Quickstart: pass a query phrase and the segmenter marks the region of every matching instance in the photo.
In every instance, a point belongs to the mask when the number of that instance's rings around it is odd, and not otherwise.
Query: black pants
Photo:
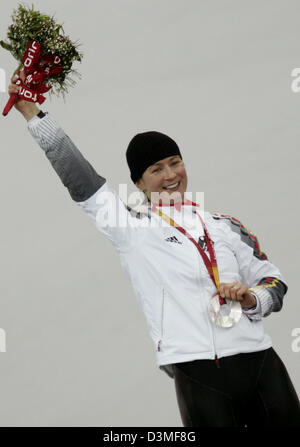
[[[177,399],[183,426],[190,427],[300,427],[300,403],[288,373],[282,361],[273,348],[257,352],[235,355],[219,359],[219,369],[214,360],[199,360],[173,364],[174,377]]]

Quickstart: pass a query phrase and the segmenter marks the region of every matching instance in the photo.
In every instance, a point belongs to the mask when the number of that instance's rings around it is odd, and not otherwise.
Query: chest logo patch
[[[208,252],[207,244],[206,243],[205,236],[200,236],[198,240],[198,244],[203,250]],[[214,244],[213,240],[212,242],[211,240],[212,244],[213,246]]]
[[[165,241],[172,242],[180,244],[181,244],[183,243],[179,241],[176,237],[177,236],[173,236],[166,238]]]

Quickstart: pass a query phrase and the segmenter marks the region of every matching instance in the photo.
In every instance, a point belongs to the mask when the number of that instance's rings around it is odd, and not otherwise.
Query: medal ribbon
[[[196,247],[202,257],[209,274],[215,286],[219,293],[219,275],[218,270],[215,253],[212,242],[208,233],[206,226],[201,217],[195,210],[194,213],[196,213],[200,220],[204,231],[205,241],[207,245],[210,257],[210,260],[202,248],[195,240],[184,228],[179,225],[171,218],[155,207],[153,207],[152,210],[161,217],[172,226],[176,228],[187,237],[191,240],[191,241]],[[220,305],[226,304],[226,301],[219,294],[219,301]]]
[[[16,102],[21,98],[27,101],[42,104],[46,99],[41,93],[45,93],[51,89],[51,87],[47,87],[44,82],[46,78],[63,71],[63,67],[60,63],[61,59],[57,56],[53,54],[48,54],[41,57],[42,46],[33,40],[32,40],[24,54],[22,61],[24,74],[25,74],[25,79],[24,84],[19,76],[16,85],[20,86],[19,92],[11,94],[9,99],[3,111],[3,115],[6,116]]]

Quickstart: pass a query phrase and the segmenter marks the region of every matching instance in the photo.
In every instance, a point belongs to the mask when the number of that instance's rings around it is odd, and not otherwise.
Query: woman
[[[300,406],[298,398],[284,365],[272,347],[271,338],[264,332],[262,318],[281,309],[287,286],[279,271],[260,250],[257,239],[237,220],[229,216],[201,212],[199,204],[186,200],[187,176],[181,153],[176,143],[168,136],[158,132],[146,132],[138,134],[129,143],[126,155],[132,181],[147,196],[147,204],[140,213],[125,205],[107,183],[84,158],[70,139],[50,115],[39,110],[35,104],[19,101],[15,106],[27,120],[29,131],[43,150],[73,199],[94,221],[98,229],[107,236],[119,253],[122,265],[131,282],[145,315],[150,335],[155,347],[158,366],[174,379],[180,413],[184,426],[234,426],[300,426]],[[12,80],[8,93],[16,92],[18,88]]]

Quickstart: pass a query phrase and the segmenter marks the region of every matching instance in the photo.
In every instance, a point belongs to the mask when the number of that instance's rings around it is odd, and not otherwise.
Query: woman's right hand
[[[35,103],[29,102],[23,99],[18,99],[18,100],[14,105],[14,106],[25,118],[28,121],[40,111],[40,110],[36,105]],[[9,95],[19,92],[20,86],[16,85],[19,75],[23,83],[25,80],[25,75],[23,70],[19,70],[16,74],[12,76],[11,81],[9,85],[8,90]]]
[[[13,75],[11,79],[11,83],[9,84],[8,91],[9,95],[13,94],[14,93],[18,93],[20,88],[20,86],[16,85],[19,75],[23,83],[25,80],[25,76],[23,71],[18,71],[17,73]],[[15,104],[14,106],[17,110],[21,112],[21,111],[24,106],[24,104],[26,101],[22,99],[19,99]]]

